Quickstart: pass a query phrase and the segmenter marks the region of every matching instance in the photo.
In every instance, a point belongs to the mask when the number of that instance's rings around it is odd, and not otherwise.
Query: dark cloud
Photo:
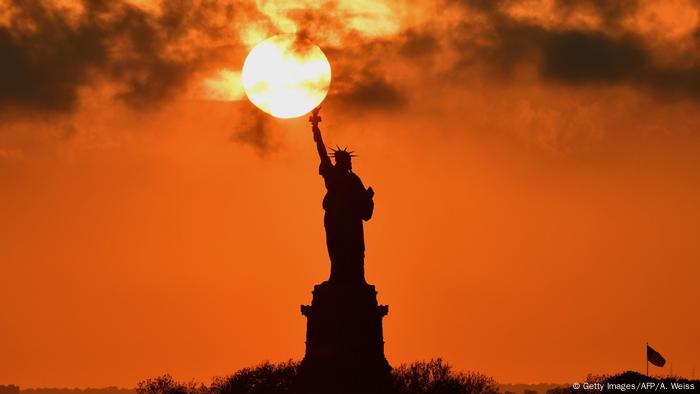
[[[362,112],[376,110],[383,111],[400,109],[408,103],[410,94],[398,83],[400,78],[392,78],[391,69],[392,62],[387,59],[393,58],[400,45],[397,41],[376,38],[372,39],[362,39],[352,32],[345,41],[353,44],[340,47],[323,48],[333,66],[333,78],[327,100],[330,103],[337,103],[349,109]]]
[[[345,79],[335,82],[342,87],[336,90],[329,97],[329,102],[333,103],[338,102],[346,108],[353,108],[357,110],[394,110],[402,108],[407,103],[408,99],[407,94],[389,81],[386,77],[371,71],[365,70],[364,72],[360,72],[353,75],[347,75]]]
[[[407,59],[414,59],[424,57],[431,57],[441,49],[440,43],[436,37],[428,32],[424,31],[408,30],[403,35],[403,40],[399,48],[399,53]]]
[[[489,8],[485,25],[477,24],[467,18],[458,24],[457,28],[448,33],[449,40],[458,53],[458,58],[453,71],[458,76],[475,66],[485,65],[488,70],[504,76],[509,76],[514,69],[524,61],[530,62],[536,59],[536,51],[537,43],[542,41],[547,32],[539,26],[518,22],[499,12],[493,11]]]
[[[535,64],[542,80],[563,84],[624,84],[646,90],[658,97],[681,97],[700,98],[700,65],[662,65],[654,60],[654,53],[650,44],[638,33],[621,29],[620,24],[623,19],[633,17],[639,6],[638,2],[626,1],[622,2],[561,0],[556,3],[555,10],[562,19],[572,13],[585,9],[597,13],[603,22],[602,28],[597,30],[540,25],[531,20],[514,18],[505,11],[506,7],[517,2],[513,0],[483,1],[456,1],[468,11],[463,22],[450,35],[450,41],[461,55],[453,70],[455,77],[475,65],[481,65],[507,78],[519,66],[525,64]],[[469,18],[469,12],[481,15],[483,21],[480,25]]]
[[[563,19],[577,12],[587,12],[592,13],[600,17],[608,27],[617,26],[622,19],[631,15],[639,8],[639,0],[618,0],[614,1],[604,0],[555,0],[553,3],[553,10],[558,13],[557,17]],[[522,5],[523,0],[446,0],[446,4],[458,4],[473,11],[484,13],[492,16],[496,14],[501,14],[503,10],[511,6]]]
[[[40,0],[12,0],[8,8],[13,14],[9,25],[0,27],[0,110],[14,109],[54,113],[69,112],[77,106],[79,88],[95,85],[105,80],[115,86],[118,98],[137,109],[156,105],[184,87],[193,71],[209,53],[203,48],[184,47],[184,42],[194,31],[213,36],[220,27],[209,21],[219,21],[222,15],[231,19],[233,10],[230,4],[204,3],[195,5],[187,1],[164,1],[162,13],[156,16],[121,0],[84,0],[80,2],[83,12],[76,16]]]
[[[543,40],[539,44],[542,55],[540,71],[544,77],[567,82],[611,82],[627,80],[642,77],[649,64],[649,55],[644,48],[640,40],[634,37],[613,38],[597,32],[566,31],[558,32],[554,31],[543,35]]]
[[[293,9],[287,12],[287,17],[295,21],[299,28],[298,34],[301,38],[310,40],[321,45],[325,44],[329,39],[329,37],[339,35],[344,36],[352,34],[352,30],[345,22],[347,19],[348,15],[340,11],[336,2],[328,2],[319,5],[318,7]]]
[[[543,35],[543,41],[538,43],[541,58],[539,67],[540,75],[546,80],[570,84],[595,83],[616,84],[624,84],[643,89],[660,98],[679,97],[700,98],[700,66],[661,66],[653,61],[653,55],[643,40],[639,36],[629,35],[617,37],[595,32],[569,31],[555,32]]]
[[[696,99],[700,99],[700,66],[688,67],[690,68],[681,69],[651,68],[642,73],[637,79],[638,83],[646,86],[663,98],[667,98],[672,99],[684,97],[690,97]]]
[[[232,141],[253,147],[262,157],[269,153],[274,149],[275,145],[272,140],[272,135],[270,128],[269,121],[270,117],[247,101],[243,101],[239,112],[240,116],[238,123],[235,128],[232,137]]]
[[[604,0],[556,0],[554,4],[556,11],[560,14],[560,18],[565,18],[577,12],[590,12],[600,17],[604,25],[609,29],[618,29],[622,20],[627,17],[632,16],[639,9],[640,3],[638,0],[618,0],[614,1]]]
[[[13,26],[0,28],[0,102],[1,107],[23,107],[44,111],[67,111],[75,106],[77,98],[77,87],[87,84],[91,68],[105,63],[107,58],[107,48],[100,44],[101,34],[86,23],[73,28],[65,16],[56,15],[37,1],[21,2],[17,0],[10,5],[16,13],[12,20]],[[36,31],[29,30],[30,23],[36,26]],[[85,18],[94,18],[91,14]]]

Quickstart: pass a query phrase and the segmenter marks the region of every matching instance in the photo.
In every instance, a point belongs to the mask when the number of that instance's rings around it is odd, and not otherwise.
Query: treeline
[[[18,386],[14,385],[0,385],[0,394],[19,394],[20,390]]]
[[[700,380],[692,380],[676,376],[657,377],[653,376],[647,376],[634,371],[628,371],[613,375],[589,375],[582,381],[568,387],[549,390],[546,394],[565,394],[574,393],[579,394],[584,393],[589,394],[600,393],[600,391],[613,392],[625,392],[629,391],[648,392],[697,392],[700,388]]]
[[[22,389],[16,385],[0,385],[0,394],[136,394],[136,390],[132,389],[119,388],[113,386],[102,388],[34,388]]]
[[[290,361],[277,364],[266,362],[251,368],[244,368],[229,376],[214,378],[210,386],[195,382],[177,382],[169,374],[139,382],[136,390],[138,394],[295,394],[295,382],[299,369],[299,361]],[[401,365],[392,369],[392,394],[470,394],[475,393],[494,394],[499,392],[497,384],[491,377],[475,372],[462,372],[454,370],[449,364],[440,359]]]

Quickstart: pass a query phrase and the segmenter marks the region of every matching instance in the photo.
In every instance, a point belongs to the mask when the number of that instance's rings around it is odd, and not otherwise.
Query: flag
[[[662,356],[662,355],[647,344],[647,361],[658,367],[662,367],[664,366],[666,361]]]

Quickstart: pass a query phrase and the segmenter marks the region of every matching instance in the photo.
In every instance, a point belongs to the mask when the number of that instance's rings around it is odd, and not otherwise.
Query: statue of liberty
[[[327,192],[323,201],[326,242],[331,263],[330,279],[314,286],[312,305],[301,305],[301,312],[307,319],[306,342],[306,352],[301,364],[297,383],[300,393],[313,394],[365,393],[370,394],[392,392],[391,368],[384,354],[382,318],[388,314],[388,305],[378,305],[375,286],[366,283],[364,275],[364,253],[365,249],[363,223],[372,217],[374,205],[372,188],[365,188],[361,180],[352,170],[352,153],[346,149],[331,149],[332,163],[318,127],[320,120],[318,107],[309,118],[320,159],[319,173],[323,178]]]
[[[373,199],[374,192],[372,188],[365,189],[361,180],[352,170],[352,162],[353,152],[346,149],[331,149],[335,164],[332,164],[322,138],[318,124],[321,120],[319,115],[320,107],[315,109],[309,119],[312,124],[312,131],[320,159],[319,173],[323,178],[327,191],[322,204],[325,211],[324,224],[326,235],[326,241],[331,264],[330,282],[366,284],[364,276],[364,253],[365,249],[363,229],[363,222],[371,218],[374,206]]]

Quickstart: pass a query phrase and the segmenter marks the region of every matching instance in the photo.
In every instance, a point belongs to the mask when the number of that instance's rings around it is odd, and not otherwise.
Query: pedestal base
[[[389,390],[391,382],[390,373],[391,369],[384,355],[382,319],[388,312],[388,305],[378,305],[374,286],[363,284],[346,284],[325,282],[314,287],[312,304],[301,306],[302,314],[307,317],[306,355],[301,364],[299,378],[299,390],[305,393],[383,393]]]

